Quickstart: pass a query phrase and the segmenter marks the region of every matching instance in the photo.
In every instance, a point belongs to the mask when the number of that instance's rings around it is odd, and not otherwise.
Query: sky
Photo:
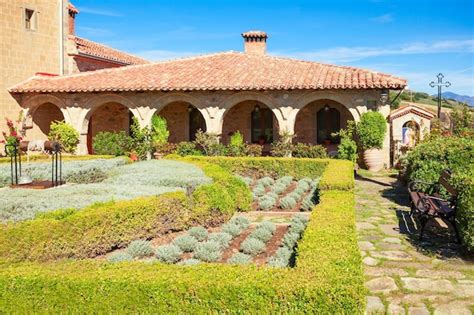
[[[448,90],[460,94],[474,96],[474,0],[380,0],[248,1],[211,1],[93,0],[73,0],[74,5],[80,10],[76,24],[76,34],[153,61],[171,59],[230,50],[243,51],[243,42],[240,33],[250,30],[262,30],[268,33],[267,49],[268,54],[341,65],[361,67],[402,77],[408,80],[410,89],[434,94],[438,91],[428,85],[440,71],[451,84]]]

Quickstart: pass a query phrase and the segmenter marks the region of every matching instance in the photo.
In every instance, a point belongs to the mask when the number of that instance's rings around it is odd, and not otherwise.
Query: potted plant
[[[383,115],[378,112],[370,111],[362,114],[360,122],[357,125],[357,133],[360,144],[363,150],[363,158],[368,170],[376,172],[381,170],[384,165],[382,150],[387,128],[387,123]]]
[[[154,154],[153,154],[156,159],[161,159],[165,155],[168,142],[169,135],[169,131],[167,128],[167,124],[166,119],[158,115],[154,115],[152,119],[151,134],[152,132],[152,143],[155,150]]]

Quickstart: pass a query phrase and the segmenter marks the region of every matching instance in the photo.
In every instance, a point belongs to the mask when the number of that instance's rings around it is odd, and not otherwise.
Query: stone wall
[[[0,2],[0,126],[0,130],[5,130],[4,117],[17,119],[21,107],[8,92],[8,88],[25,80],[32,76],[37,72],[60,74],[60,35],[59,0],[9,0]],[[26,30],[24,14],[25,8],[33,9],[36,13],[36,30]]]
[[[60,109],[55,105],[51,103],[46,103],[36,108],[32,115],[32,129],[28,130],[28,137],[35,140],[46,139],[48,134],[50,130],[50,126],[53,121],[63,121],[64,117]]]
[[[176,143],[189,140],[189,115],[188,108],[189,104],[185,102],[174,102],[164,107],[164,108],[158,112],[159,115],[166,119],[168,128],[170,132],[169,142]]]

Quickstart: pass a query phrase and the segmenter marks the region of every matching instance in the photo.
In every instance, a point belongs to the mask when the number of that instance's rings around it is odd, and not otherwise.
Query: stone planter
[[[363,156],[364,162],[368,170],[372,172],[377,172],[384,168],[383,154],[382,150],[376,149],[367,149],[366,151],[365,149]]]
[[[164,156],[164,154],[162,153],[157,152],[153,153],[154,158],[158,160],[162,159]]]

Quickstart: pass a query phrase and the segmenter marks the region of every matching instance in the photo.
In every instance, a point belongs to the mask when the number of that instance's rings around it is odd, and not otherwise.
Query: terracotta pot
[[[369,149],[364,151],[363,157],[365,165],[366,165],[368,170],[373,172],[377,172],[381,170],[384,167],[383,154],[382,150],[376,149]]]

